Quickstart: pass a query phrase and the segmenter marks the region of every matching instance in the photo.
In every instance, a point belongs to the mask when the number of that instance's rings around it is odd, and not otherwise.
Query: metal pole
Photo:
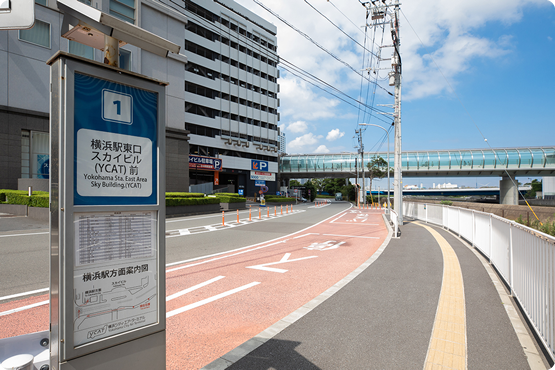
[[[391,31],[394,38],[393,42],[395,48],[393,61],[398,58],[398,64],[393,65],[395,74],[394,76],[395,80],[395,91],[394,95],[395,99],[394,108],[395,108],[394,117],[395,132],[394,141],[394,197],[394,210],[398,213],[399,223],[401,226],[403,222],[402,191],[403,191],[402,183],[401,148],[401,69],[399,33],[400,29],[399,24],[399,1],[396,0],[395,7],[395,18],[392,23],[393,27]]]

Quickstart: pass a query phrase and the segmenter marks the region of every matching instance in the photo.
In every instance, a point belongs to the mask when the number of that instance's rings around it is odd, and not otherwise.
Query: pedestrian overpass
[[[506,176],[506,171],[515,176],[555,176],[555,147],[545,147],[482,149],[430,151],[417,151],[403,152],[401,162],[403,177],[480,177]],[[339,154],[304,154],[288,155],[281,158],[279,165],[280,174],[282,179],[309,178],[354,177],[357,170],[361,170],[361,156],[356,153],[341,153]],[[366,171],[368,162],[376,155],[388,160],[388,152],[364,153],[364,166]],[[392,169],[394,165],[393,153],[389,157],[389,164]]]
[[[419,177],[503,177],[500,182],[501,202],[505,204],[517,204],[518,199],[516,186],[512,182],[507,175],[524,177],[537,176],[555,176],[555,146],[547,147],[528,147],[485,149],[444,150],[430,151],[410,151],[402,152],[401,158],[402,178]],[[280,176],[283,181],[298,178],[334,178],[355,177],[361,170],[361,155],[356,153],[340,153],[338,154],[305,154],[289,155],[281,157],[279,165]],[[365,177],[368,177],[367,164],[377,155],[389,161],[389,165],[393,170],[394,164],[394,156],[391,152],[388,159],[387,151],[377,153],[364,153],[364,159]],[[504,198],[508,193],[509,199]]]

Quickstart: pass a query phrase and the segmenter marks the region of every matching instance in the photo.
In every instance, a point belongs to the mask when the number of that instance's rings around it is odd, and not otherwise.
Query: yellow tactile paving
[[[449,369],[467,369],[466,321],[463,278],[458,257],[448,242],[435,230],[427,226],[418,224],[428,230],[437,241],[442,251],[444,264],[442,286],[434,325],[424,366],[424,370]]]

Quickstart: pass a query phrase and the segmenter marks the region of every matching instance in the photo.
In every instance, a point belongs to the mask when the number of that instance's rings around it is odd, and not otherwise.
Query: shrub
[[[24,190],[15,190],[5,189],[1,189],[0,192],[0,202],[6,202],[7,200],[7,196],[8,194],[12,194],[27,195],[28,193],[28,191]]]
[[[178,192],[166,192],[166,198],[192,198],[204,198],[205,195],[202,193],[198,193]]]
[[[197,197],[190,198],[166,198],[166,207],[177,206],[187,206],[194,205],[215,204],[219,204],[220,200],[215,197],[205,197],[201,198]]]
[[[216,193],[212,195],[214,195],[218,197],[244,197],[236,193]]]
[[[246,202],[246,198],[241,197],[239,196],[235,197],[225,196],[220,196],[215,198],[215,199],[219,199],[219,202],[222,203],[242,203]]]
[[[439,203],[443,205],[451,206],[453,203],[452,201],[444,200]]]
[[[31,199],[32,198],[28,196],[26,192],[22,193],[18,193],[12,192],[14,193],[7,193],[6,196],[6,201],[8,204],[29,205]]]
[[[49,206],[49,194],[40,194],[34,195],[34,193],[30,200],[29,206],[33,207],[37,207],[48,208]]]

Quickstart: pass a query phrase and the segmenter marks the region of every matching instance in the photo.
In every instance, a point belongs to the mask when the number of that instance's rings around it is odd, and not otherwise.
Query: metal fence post
[[[510,278],[509,276],[510,282],[509,286],[510,288],[510,295],[513,296],[513,292],[514,288],[513,287],[514,281],[513,260],[513,227],[512,223],[509,223],[509,228],[510,226],[509,233],[509,267],[510,273],[509,271]]]

